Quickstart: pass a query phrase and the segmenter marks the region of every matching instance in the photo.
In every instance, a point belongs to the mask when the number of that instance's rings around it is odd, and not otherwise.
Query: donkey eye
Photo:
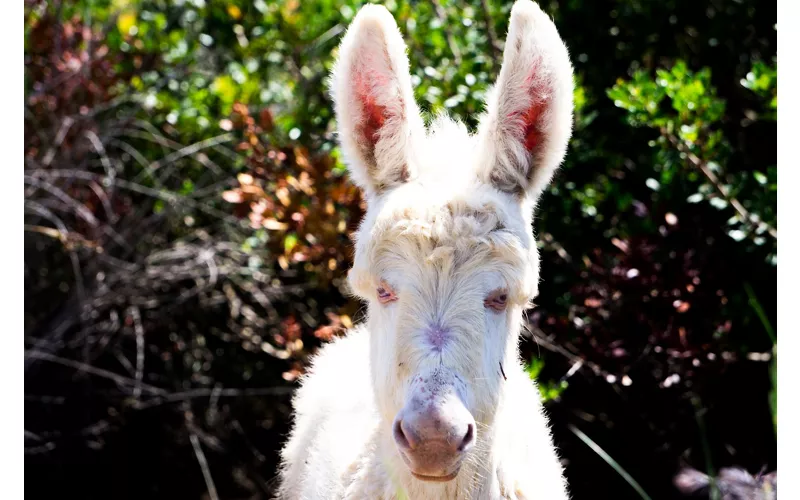
[[[507,304],[508,298],[508,294],[504,291],[495,291],[486,298],[484,302],[484,306],[498,312],[505,310]]]
[[[379,301],[383,304],[395,301],[397,298],[395,293],[389,285],[384,282],[382,282],[380,286],[376,290]]]

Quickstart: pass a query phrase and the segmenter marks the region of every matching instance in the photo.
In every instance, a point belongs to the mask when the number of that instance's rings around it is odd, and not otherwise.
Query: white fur
[[[406,47],[396,24],[390,13],[382,6],[368,4],[362,7],[345,36],[339,48],[339,56],[332,74],[331,82],[342,150],[349,161],[351,177],[370,195],[382,189],[397,184],[399,172],[406,168],[413,174],[414,164],[410,165],[414,140],[424,135],[425,131],[413,93],[406,54]],[[358,132],[358,128],[366,122],[363,106],[356,91],[357,82],[361,83],[373,98],[375,104],[386,108],[386,124],[380,131],[380,140],[375,144]]]
[[[523,309],[538,292],[539,260],[532,231],[533,206],[563,158],[571,131],[572,99],[572,71],[567,52],[550,19],[531,0],[518,0],[513,8],[502,70],[477,134],[471,137],[463,126],[440,116],[426,132],[413,98],[403,40],[391,16],[382,6],[363,6],[344,38],[331,82],[342,144],[352,176],[367,194],[368,210],[356,235],[356,252],[349,280],[353,292],[369,304],[366,323],[320,350],[294,399],[294,428],[283,452],[279,498],[287,500],[338,499],[567,499],[566,484],[536,387],[524,371],[517,351]],[[460,401],[477,422],[476,446],[467,453],[456,479],[435,484],[415,479],[402,459],[392,436],[393,419],[409,400],[426,388],[421,380],[435,370],[444,370],[457,386]],[[508,291],[508,308],[500,313],[483,306],[486,296],[499,288]],[[365,111],[379,109],[384,119],[375,135],[364,137]],[[442,349],[432,349],[426,333],[432,325],[443,325],[449,333]],[[397,301],[381,305],[375,291],[385,281],[397,293]],[[525,149],[525,131],[534,131],[533,149]],[[380,81],[382,85],[365,84],[365,78]],[[536,114],[523,112],[536,105]]]
[[[564,158],[572,127],[573,89],[573,73],[567,50],[551,20],[532,1],[519,1],[513,7],[502,67],[497,84],[489,93],[487,114],[482,118],[478,134],[486,157],[494,158],[495,162],[483,162],[479,169],[479,176],[488,181],[493,173],[504,186],[520,185],[530,196],[537,197],[550,181],[554,172]],[[542,114],[537,125],[542,134],[541,146],[532,153],[522,148],[518,121],[506,119],[509,114],[523,110],[535,102],[542,103]]]

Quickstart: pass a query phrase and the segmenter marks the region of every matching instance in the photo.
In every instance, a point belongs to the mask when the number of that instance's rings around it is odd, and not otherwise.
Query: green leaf
[[[770,364],[769,370],[771,385],[772,386],[769,392],[769,403],[772,415],[774,429],[777,436],[777,381],[777,344],[775,344],[773,348],[773,358]]]
[[[525,371],[532,380],[536,380],[544,366],[544,361],[539,358],[534,358],[524,367]]]
[[[117,19],[117,27],[122,35],[126,36],[130,33],[132,28],[136,26],[137,20],[137,14],[135,10],[127,10],[119,15]]]
[[[191,194],[194,190],[194,184],[191,179],[186,178],[188,179],[184,179],[181,188],[179,192],[183,195],[187,195]]]
[[[290,233],[285,236],[284,241],[284,250],[287,254],[291,252],[298,242],[298,236],[294,233]]]
[[[237,87],[232,77],[228,75],[222,75],[215,78],[211,86],[211,91],[220,98],[223,103],[227,105],[232,105],[235,99],[237,92]]]

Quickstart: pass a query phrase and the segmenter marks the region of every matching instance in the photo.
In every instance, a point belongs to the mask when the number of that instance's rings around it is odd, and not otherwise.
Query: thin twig
[[[83,271],[78,255],[74,250],[65,245],[72,266],[75,282],[75,290],[77,301],[77,310],[80,311],[86,299],[86,291],[84,282]],[[65,223],[48,209],[35,201],[26,199],[24,203],[24,208],[37,214],[44,218],[49,220],[55,224],[61,234],[65,236],[69,233]],[[46,337],[38,340],[38,346],[48,347],[54,342],[60,341],[60,337],[64,332],[63,330],[56,328],[47,332]],[[33,364],[26,356],[25,363],[25,369],[26,373]]]
[[[73,209],[76,215],[77,215],[86,222],[94,227],[98,226],[99,222],[92,213],[82,204],[77,201],[62,190],[54,185],[38,177],[26,174],[24,177],[24,182],[48,191],[52,195],[60,200]]]
[[[137,352],[136,363],[136,371],[135,375],[136,385],[134,388],[133,396],[138,401],[141,396],[141,387],[143,379],[145,346],[144,343],[144,330],[142,324],[140,311],[138,307],[134,306],[130,308],[130,313],[133,320],[136,339]]]
[[[586,360],[575,354],[569,351],[563,347],[551,342],[549,338],[545,336],[543,332],[537,328],[526,325],[525,328],[531,335],[538,344],[550,351],[560,354],[568,359],[573,363],[573,367],[578,366],[575,370],[579,369],[584,365],[588,367],[597,375],[603,376],[607,379],[608,373],[603,370],[599,365],[590,361]],[[569,370],[574,373],[572,368]]]
[[[651,498],[627,471],[596,443],[585,434],[570,423],[568,427],[571,431],[617,472],[639,495],[643,500],[651,500]]]
[[[236,430],[242,437],[253,455],[259,463],[263,463],[266,459],[266,458],[253,444],[248,437],[239,421],[234,418],[231,423],[234,430]]]
[[[481,4],[484,16],[487,33],[495,60],[498,65],[502,61],[503,53],[502,48],[498,40],[494,27],[494,22],[489,8],[488,0],[481,0]]]
[[[704,411],[699,398],[695,397],[691,399],[692,403],[695,408],[695,415],[702,444],[703,454],[706,464],[706,468],[709,481],[710,494],[709,497],[712,500],[720,500],[720,492],[717,484],[712,459],[712,454],[703,418]]]
[[[42,161],[43,166],[49,166],[52,162],[55,156],[57,149],[62,143],[66,135],[70,128],[76,121],[67,115],[63,120],[54,140],[54,144],[49,148]],[[68,76],[74,76],[73,74]]]
[[[48,442],[42,445],[33,447],[26,447],[23,452],[27,455],[34,455],[43,454],[52,451],[57,446],[52,442]]]
[[[202,211],[202,212],[233,224],[238,224],[239,222],[236,218],[207,204],[200,203],[180,194],[170,191],[153,189],[140,184],[121,179],[115,181],[116,187],[139,193],[178,206],[184,206]],[[75,169],[53,169],[51,170],[44,170],[36,172],[36,179],[40,179],[44,177],[51,178],[70,178],[91,181],[105,182],[108,177],[101,175]]]
[[[191,156],[205,149],[232,141],[233,134],[226,133],[221,135],[209,138],[182,148],[174,152],[159,160],[152,162],[148,168],[150,172],[169,164],[179,159],[187,156]],[[220,174],[223,172],[219,171],[214,173]],[[220,168],[213,165],[218,169]]]
[[[113,381],[122,386],[136,386],[137,381],[103,369],[92,366],[85,363],[72,360],[53,355],[42,351],[30,349],[25,352],[25,358],[32,358],[47,361],[69,367],[78,371],[108,379]],[[157,387],[142,383],[139,387],[149,393],[156,395],[166,395],[167,391]]]
[[[43,441],[42,437],[26,429],[24,429],[24,437],[27,439],[32,439],[36,441]]]
[[[101,159],[101,163],[106,173],[106,185],[113,189],[114,181],[116,177],[116,172],[112,165],[101,140],[93,131],[89,130],[84,133],[89,140],[97,153]]]
[[[284,396],[294,393],[294,388],[286,386],[287,387],[252,388],[248,389],[226,388],[228,389],[208,388],[203,388],[162,395],[151,400],[138,405],[137,409],[145,409],[171,403],[183,402],[194,399],[210,397],[212,394],[217,398],[243,397]]]
[[[461,62],[461,53],[457,43],[456,44],[452,31],[448,27],[447,15],[439,0],[433,0],[433,2],[437,16],[446,35],[446,38],[456,66],[460,66]]]
[[[733,196],[727,188],[710,168],[707,163],[702,160],[689,150],[688,146],[674,135],[662,129],[662,134],[682,153],[686,155],[687,159],[704,174],[704,175],[723,197],[736,211],[746,224],[755,229],[759,227],[764,227],[770,236],[777,240],[777,230],[756,215],[750,213],[737,198]]]
[[[195,433],[190,433],[190,440],[199,464],[201,468],[208,491],[211,500],[219,500],[218,494],[211,475],[205,455],[200,445],[198,437]]]
[[[745,281],[743,285],[748,296],[748,301],[750,305],[756,313],[760,320],[766,332],[773,344],[777,344],[777,339],[773,328],[752,287],[749,282]]]
[[[102,188],[98,183],[94,182],[90,182],[89,186],[101,202],[105,212],[106,218],[111,224],[115,224],[118,220],[118,215],[114,211],[111,204],[111,200],[106,192]]]
[[[113,353],[115,357],[119,362],[131,375],[135,376],[135,370],[133,366],[120,350],[114,349]]]

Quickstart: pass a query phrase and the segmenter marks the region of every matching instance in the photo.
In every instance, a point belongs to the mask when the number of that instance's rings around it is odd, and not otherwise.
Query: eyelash
[[[378,299],[382,304],[386,304],[393,301],[397,300],[397,296],[390,286],[383,281],[376,290]]]
[[[494,291],[490,296],[485,299],[484,304],[485,307],[492,309],[497,312],[503,311],[507,306],[508,300],[508,296],[507,292],[503,291]]]

